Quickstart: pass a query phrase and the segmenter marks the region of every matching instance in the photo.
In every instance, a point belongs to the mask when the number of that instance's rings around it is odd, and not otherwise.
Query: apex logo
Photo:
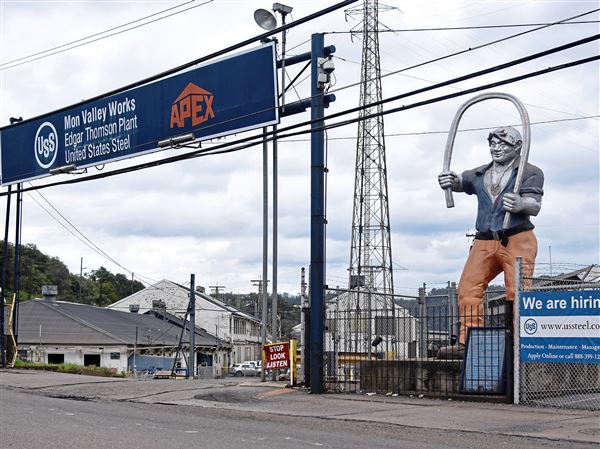
[[[186,126],[186,119],[191,119],[191,125],[195,126],[215,117],[212,107],[214,96],[213,94],[190,82],[173,103],[171,109],[170,128],[182,128]]]

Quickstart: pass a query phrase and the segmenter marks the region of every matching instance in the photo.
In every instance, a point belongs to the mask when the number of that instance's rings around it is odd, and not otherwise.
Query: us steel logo
[[[48,122],[44,122],[38,129],[35,136],[34,145],[34,152],[36,160],[40,167],[45,168],[49,168],[54,162],[58,153],[58,135],[56,130],[52,123]]]
[[[190,82],[173,103],[171,109],[170,128],[182,128],[187,125],[187,121],[191,119],[191,125],[196,126],[210,119],[215,117],[212,106],[214,98],[213,94],[198,86]]]
[[[527,319],[524,324],[524,328],[525,332],[529,335],[532,335],[536,333],[538,327],[537,322],[533,319]]]

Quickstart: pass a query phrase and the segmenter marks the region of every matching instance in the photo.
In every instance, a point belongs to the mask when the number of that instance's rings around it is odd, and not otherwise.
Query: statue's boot
[[[450,346],[445,346],[440,348],[437,355],[438,359],[464,359],[465,346],[459,342],[458,344]]]

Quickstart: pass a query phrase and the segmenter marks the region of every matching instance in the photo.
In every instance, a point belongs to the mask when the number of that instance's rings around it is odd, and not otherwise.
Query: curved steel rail
[[[481,94],[474,97],[463,104],[457,112],[452,122],[449,132],[444,155],[443,171],[449,171],[453,148],[457,130],[460,120],[467,109],[471,106],[482,101],[493,99],[501,99],[509,101],[513,103],[517,109],[520,115],[523,129],[523,139],[518,172],[513,193],[517,194],[520,190],[525,166],[528,160],[530,147],[530,122],[528,114],[524,106],[521,101],[512,95],[504,93],[497,93],[491,92]],[[445,189],[446,204],[448,208],[454,207],[453,197],[451,188]],[[510,222],[510,212],[507,211],[504,218],[503,225],[503,229],[508,229]]]

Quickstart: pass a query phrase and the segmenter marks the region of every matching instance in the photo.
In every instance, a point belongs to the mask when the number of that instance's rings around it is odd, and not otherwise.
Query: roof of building
[[[328,300],[326,306],[326,313],[328,317],[349,312],[363,311],[370,310],[377,315],[390,316],[393,314],[398,317],[411,318],[412,316],[406,308],[398,304],[397,301],[392,301],[389,296],[375,292],[370,294],[364,291],[351,290],[342,293]]]
[[[181,318],[167,312],[160,310],[151,310],[146,312],[145,311],[145,315],[153,316],[158,319],[171,323],[175,325],[181,329],[184,324],[184,320]],[[196,332],[196,336],[204,334],[209,342],[212,341],[212,346],[225,347],[230,347],[231,344],[217,337],[210,334],[204,329],[195,325]],[[195,344],[197,345],[200,343],[196,340]]]
[[[164,279],[114,303],[107,308],[127,310],[129,305],[136,304],[142,309],[148,310],[152,309],[152,300],[161,300],[165,305],[166,310],[170,312],[178,311],[184,314],[187,309],[189,301],[190,289],[184,286],[168,280]],[[236,316],[259,323],[259,319],[241,311],[209,295],[195,291],[196,299],[200,298],[210,303],[212,309],[217,308],[230,313]],[[201,309],[197,303],[197,309]]]
[[[571,272],[561,274],[550,279],[562,280],[577,281],[581,281],[587,283],[596,283],[600,282],[600,265],[593,264]]]
[[[18,339],[19,343],[35,344],[90,345],[123,345],[158,346],[165,345],[177,347],[181,333],[181,322],[160,319],[153,316],[115,310],[82,304],[34,299],[19,303],[18,324]],[[196,328],[195,345],[208,347],[225,346],[228,345],[200,328]],[[8,323],[8,305],[5,309],[5,323]],[[188,338],[184,335],[183,341],[187,342]],[[4,333],[8,333],[7,327]]]

